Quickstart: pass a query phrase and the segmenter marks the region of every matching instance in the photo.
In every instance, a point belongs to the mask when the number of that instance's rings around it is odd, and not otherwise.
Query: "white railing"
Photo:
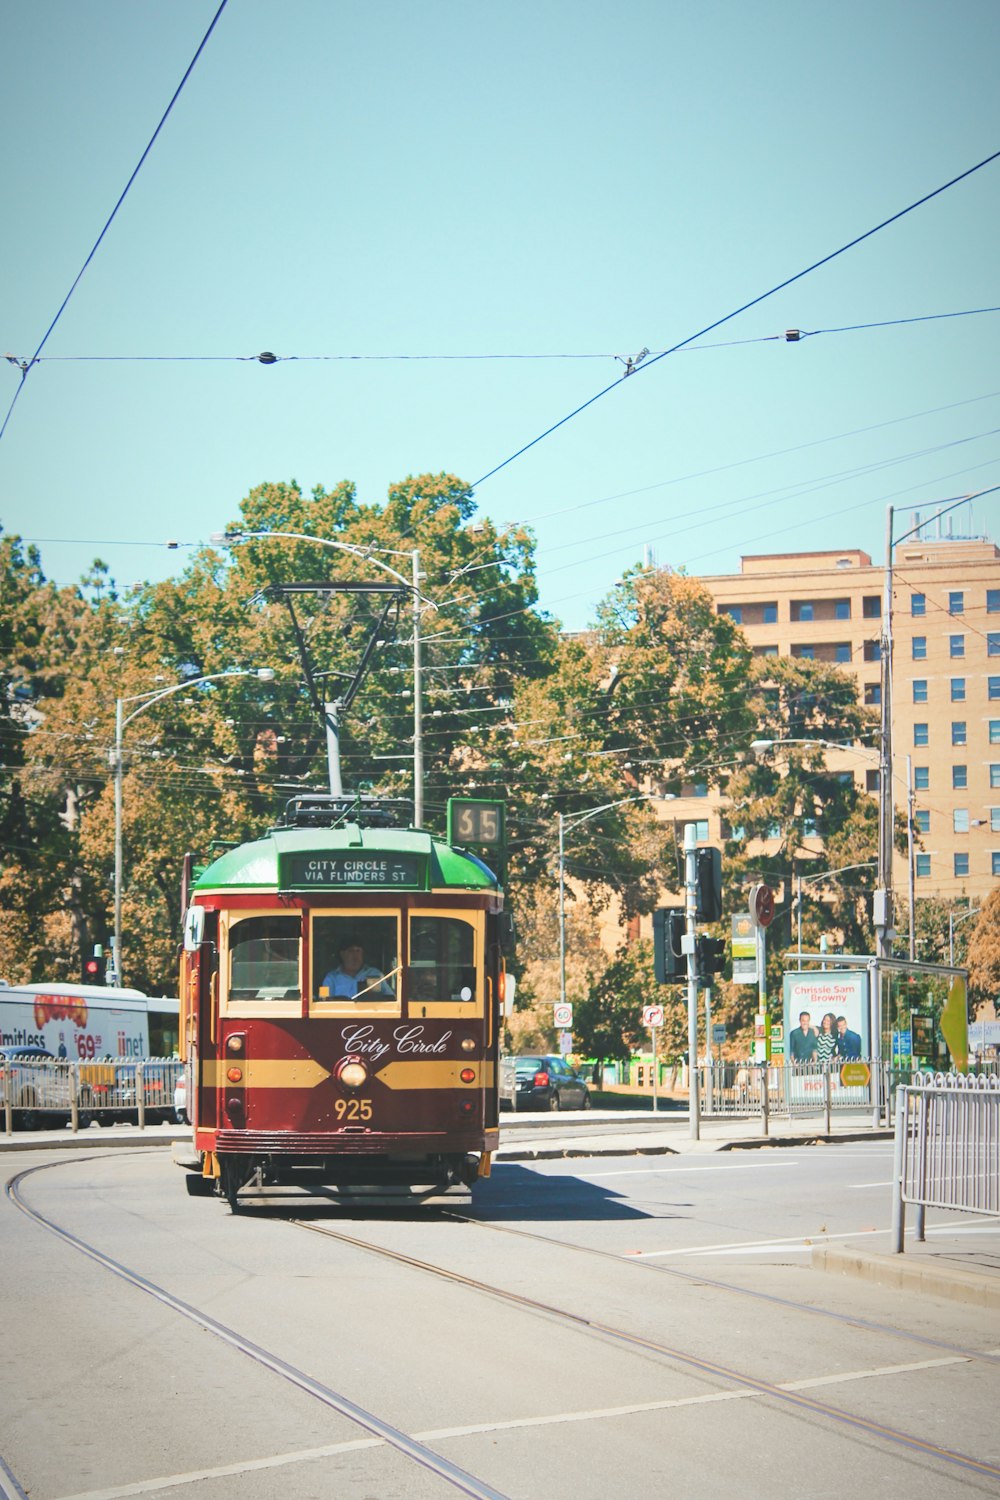
[[[993,1075],[917,1074],[910,1084],[897,1089],[895,1147],[893,1221],[893,1251],[903,1253],[906,1204],[916,1207],[915,1238],[923,1241],[925,1209],[933,1207],[1000,1217],[1000,1079]]]
[[[823,1115],[829,1133],[831,1115],[838,1112],[870,1109],[872,1105],[872,1066],[863,1059],[833,1059],[825,1064],[787,1062],[782,1066],[752,1062],[726,1062],[699,1066],[698,1071],[701,1115],[707,1118],[761,1118],[766,1134],[771,1116],[797,1117]]]
[[[17,1127],[23,1130],[69,1123],[75,1132],[96,1120],[102,1125],[125,1121],[141,1127],[174,1119],[174,1089],[184,1067],[178,1059],[148,1059],[71,1062],[46,1058],[0,1056],[0,1113],[7,1136]]]

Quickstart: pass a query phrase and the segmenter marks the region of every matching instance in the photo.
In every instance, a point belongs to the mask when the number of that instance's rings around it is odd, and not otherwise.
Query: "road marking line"
[[[617,1418],[731,1401],[760,1399],[764,1392],[739,1389],[604,1408],[495,1421],[428,1430],[412,1434],[414,1440],[427,1443],[515,1430]],[[121,1500],[218,1478],[236,1476],[384,1446],[382,1439],[366,1438],[253,1460],[142,1481],[133,1484],[63,1496],[60,1500]],[[969,1356],[948,1356],[923,1361],[874,1367],[780,1383],[776,1388],[790,1392],[972,1363]]]
[[[616,1170],[581,1174],[590,1179],[626,1176],[651,1175],[665,1175],[670,1176],[688,1173],[713,1173],[784,1168],[802,1165],[799,1161],[774,1162],[717,1166],[719,1167],[699,1166],[667,1168],[663,1167],[654,1167]]]

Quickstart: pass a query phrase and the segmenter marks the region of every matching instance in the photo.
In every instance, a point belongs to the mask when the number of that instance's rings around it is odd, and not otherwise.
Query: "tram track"
[[[623,1346],[657,1355],[674,1365],[752,1393],[773,1399],[778,1403],[920,1455],[987,1478],[1000,1480],[1000,1466],[934,1443],[919,1436],[846,1410],[787,1385],[780,1385],[738,1369],[556,1305],[435,1264],[313,1221],[291,1218],[287,1221],[293,1226],[511,1305],[552,1319]],[[972,1359],[979,1357],[974,1352],[936,1343],[938,1349],[948,1349],[956,1358]],[[863,1325],[887,1335],[897,1336],[896,1330],[876,1325]],[[595,1252],[624,1265],[630,1263],[605,1252]],[[478,1221],[455,1214],[455,1218],[484,1228]],[[559,1246],[545,1236],[525,1236]],[[985,1356],[996,1363],[995,1355]]]
[[[1000,1466],[811,1396],[801,1387],[818,1384],[823,1380],[778,1384],[743,1370],[559,1306],[376,1243],[324,1223],[283,1215],[291,1226],[569,1326],[600,1339],[653,1356],[712,1382],[724,1394],[756,1395],[798,1412],[973,1476],[992,1481],[1000,1479]],[[22,1171],[5,1183],[6,1194],[15,1207],[62,1242],[293,1385],[445,1481],[458,1492],[487,1500],[507,1500],[503,1494],[414,1438],[204,1312],[78,1236],[32,1206],[20,1191],[26,1179],[67,1162],[58,1160]],[[963,1361],[980,1360],[996,1365],[997,1356],[827,1309],[821,1309],[675,1268],[651,1264],[580,1244],[477,1219],[445,1209],[442,1216],[459,1223],[564,1250],[672,1276],[680,1282],[764,1300],[803,1314],[821,1313],[846,1326],[916,1343]],[[106,1159],[102,1156],[75,1158],[74,1165]]]
[[[26,1169],[5,1182],[6,1195],[13,1205],[35,1223],[121,1280],[154,1298],[157,1302],[186,1319],[376,1437],[424,1469],[450,1484],[454,1490],[478,1500],[510,1500],[507,1496],[441,1456],[421,1442],[261,1346],[92,1245],[31,1206],[22,1195],[21,1186],[29,1177],[67,1164],[59,1160]],[[74,1160],[74,1165],[101,1159],[90,1156]],[[17,1496],[18,1489],[7,1492]]]

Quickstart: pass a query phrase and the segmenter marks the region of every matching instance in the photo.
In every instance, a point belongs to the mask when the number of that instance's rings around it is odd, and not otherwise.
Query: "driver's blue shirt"
[[[355,974],[350,974],[339,964],[324,977],[321,987],[327,988],[331,998],[338,997],[354,998],[359,990],[366,990],[369,986],[378,984],[378,988],[375,993],[391,993],[383,981],[382,972],[370,965],[363,965]]]

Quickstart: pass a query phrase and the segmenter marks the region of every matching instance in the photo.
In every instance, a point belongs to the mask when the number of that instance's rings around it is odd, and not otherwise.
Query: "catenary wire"
[[[175,104],[195,67],[229,0],[222,0],[210,24],[141,156],[95,242],[30,360],[20,362],[21,377],[0,430],[1,441],[31,369],[38,362],[41,353],[81,280],[87,270],[153,147]]]

